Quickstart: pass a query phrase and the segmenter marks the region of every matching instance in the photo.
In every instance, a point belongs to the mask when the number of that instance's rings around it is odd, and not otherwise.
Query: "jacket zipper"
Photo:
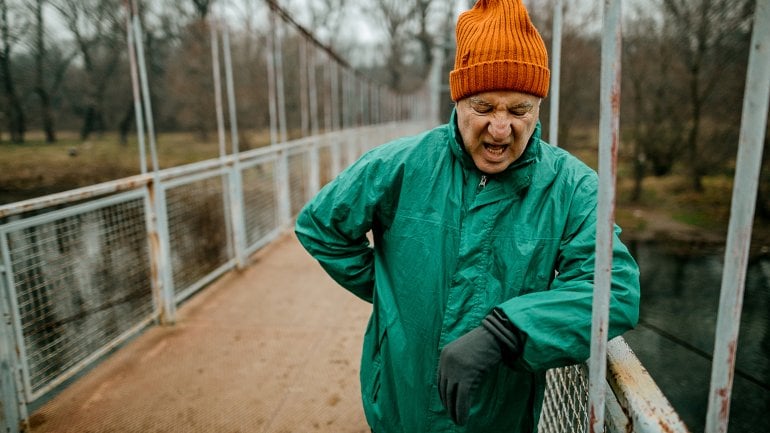
[[[478,187],[479,189],[483,189],[486,186],[488,179],[486,175],[482,175]]]

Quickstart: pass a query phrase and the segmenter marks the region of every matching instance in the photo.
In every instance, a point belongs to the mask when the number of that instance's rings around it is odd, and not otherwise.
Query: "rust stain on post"
[[[147,183],[148,197],[149,201],[153,210],[151,215],[152,223],[148,225],[148,238],[151,254],[151,280],[156,301],[158,307],[159,315],[158,320],[163,324],[166,320],[166,310],[163,306],[163,288],[160,265],[159,263],[161,251],[160,240],[159,234],[157,230],[157,210],[155,205],[156,191],[156,186],[153,182]]]

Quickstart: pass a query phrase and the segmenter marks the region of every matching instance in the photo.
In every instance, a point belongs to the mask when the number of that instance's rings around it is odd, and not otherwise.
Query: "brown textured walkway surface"
[[[152,326],[31,415],[31,432],[82,433],[122,432],[161,433],[174,432],[239,433],[360,433],[369,432],[361,408],[358,376],[360,346],[370,306],[337,286],[304,251],[293,236],[285,235],[258,253],[253,264],[245,271],[229,273],[182,305],[177,312],[177,324],[169,327]]]

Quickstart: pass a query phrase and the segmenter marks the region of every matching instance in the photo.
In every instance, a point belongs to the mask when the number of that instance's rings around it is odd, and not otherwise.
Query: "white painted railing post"
[[[0,267],[0,324],[0,428],[2,432],[15,433],[22,430],[28,416],[25,396],[21,374],[21,360],[19,356],[18,344],[14,324],[14,316],[12,312],[9,287],[10,285],[7,265],[9,257],[5,233],[0,233],[2,246],[2,263]]]
[[[147,198],[145,202],[146,218],[152,273],[152,285],[157,311],[157,320],[164,325],[170,325],[175,322],[176,304],[175,300],[171,267],[168,225],[165,198],[165,191],[162,187],[159,174],[159,164],[156,145],[154,123],[147,71],[144,53],[143,34],[139,17],[136,0],[131,0],[133,15],[133,31],[135,47],[136,61],[139,73],[139,80],[149,143],[153,174],[153,180],[147,184]]]
[[[620,79],[621,23],[621,0],[605,0],[603,25],[600,105],[599,182],[597,213],[596,255],[594,283],[591,346],[589,365],[589,432],[594,433],[602,433],[604,429],[604,418],[606,393],[607,345],[609,321],[609,307],[612,271],[612,260],[617,150],[619,141]]]
[[[770,4],[764,0],[758,0],[756,4],[743,106],[741,126],[729,223],[715,336],[715,340],[705,433],[724,433],[728,431],[730,403],[746,277],[750,244],[768,113],[768,98],[770,94],[770,80],[767,75],[770,70]]]
[[[246,233],[244,215],[242,175],[241,176],[239,139],[236,98],[235,94],[229,31],[226,24],[223,28],[223,42],[225,74],[225,79],[227,94],[233,160],[229,177],[229,215],[231,223],[231,234],[232,242],[235,252],[236,265],[240,270],[246,267],[248,259],[246,253]]]
[[[560,83],[562,32],[563,0],[555,0],[554,9],[552,39],[552,49],[551,56],[552,62],[551,69],[550,100],[549,129],[548,142],[554,146],[558,146],[559,115],[560,105]]]

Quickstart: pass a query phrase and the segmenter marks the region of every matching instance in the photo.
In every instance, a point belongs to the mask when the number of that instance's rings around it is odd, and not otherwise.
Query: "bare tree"
[[[352,3],[350,0],[318,0],[311,2],[305,2],[300,6],[294,8],[302,7],[309,13],[310,17],[309,29],[311,29],[319,41],[334,49],[340,48],[342,33],[341,31],[343,26],[349,18],[348,14]]]
[[[179,37],[179,44],[167,60],[164,83],[169,101],[164,104],[163,117],[174,121],[176,127],[195,129],[200,141],[207,141],[211,130],[216,127],[213,114],[215,105],[214,98],[214,85],[212,77],[211,32],[210,24],[207,19],[200,19],[197,14],[192,20],[186,23]]]
[[[191,0],[194,6],[195,10],[197,14],[197,18],[201,20],[205,20],[208,16],[211,9],[211,7],[215,0]]]
[[[364,10],[374,22],[380,24],[385,33],[387,57],[384,67],[388,74],[387,82],[390,87],[396,90],[407,90],[422,82],[430,68],[433,61],[433,50],[437,43],[444,40],[444,34],[450,27],[452,16],[448,11],[452,2],[437,2],[433,0],[373,0],[370,8]],[[408,80],[417,76],[419,80]]]
[[[26,120],[21,100],[17,90],[13,75],[11,64],[12,49],[18,40],[18,36],[12,27],[11,20],[13,14],[9,0],[0,0],[0,40],[2,45],[0,48],[0,80],[5,97],[7,101],[7,111],[5,115],[8,122],[8,129],[10,133],[11,141],[17,143],[23,143],[26,130]]]
[[[718,84],[724,83],[726,66],[734,63],[743,51],[735,49],[742,34],[747,34],[754,2],[749,0],[662,0],[665,21],[663,27],[671,31],[672,42],[678,52],[677,58],[682,61],[686,69],[686,73],[683,79],[688,92],[689,121],[684,124],[686,152],[691,170],[692,187],[697,191],[703,190],[702,179],[709,166],[709,162],[703,158],[710,155],[703,148],[703,133],[704,109]]]
[[[418,29],[415,37],[420,46],[422,54],[422,64],[430,66],[433,62],[433,49],[436,44],[434,35],[429,31],[430,19],[430,13],[429,13],[432,2],[431,0],[417,0],[415,9],[416,13],[416,18],[418,22]]]
[[[598,20],[598,11],[594,8],[586,10],[575,7],[575,2],[565,2],[563,11],[565,17],[562,30],[562,52],[561,61],[559,123],[558,128],[559,142],[566,148],[577,146],[579,136],[586,136],[587,125],[598,125],[599,109],[598,100],[599,96],[600,38],[586,29],[594,27],[592,23]],[[553,13],[554,7],[553,1],[532,4],[529,8],[530,17],[543,38],[548,48],[552,46]],[[541,118],[545,125],[551,121],[550,104],[543,103],[541,107]],[[558,96],[552,93],[548,97],[553,98]],[[554,58],[549,59],[553,66]]]
[[[82,139],[88,138],[92,132],[105,130],[103,106],[105,93],[119,62],[124,31],[124,21],[120,16],[123,10],[120,0],[52,0],[52,4],[59,12],[73,36],[83,64],[83,70],[90,85],[86,92],[85,106],[81,108],[83,120],[80,134]]]
[[[31,45],[35,64],[34,93],[39,97],[41,116],[41,120],[46,142],[51,143],[56,142],[55,124],[52,103],[52,97],[60,87],[71,62],[77,52],[73,50],[63,51],[59,49],[48,49],[43,9],[48,0],[34,0],[27,4],[34,18],[35,38]]]
[[[394,89],[400,89],[402,85],[406,47],[407,43],[412,40],[411,35],[414,30],[410,28],[417,5],[415,0],[406,1],[400,0],[376,0],[372,7],[372,11],[384,28],[387,37],[388,55],[385,67],[388,73],[388,85]]]
[[[51,104],[50,97],[44,84],[44,62],[46,50],[44,35],[43,4],[45,0],[38,0],[33,3],[36,27],[35,54],[34,52],[36,70],[35,85],[35,91],[40,98],[43,127],[47,142],[51,143],[56,141],[51,110]]]
[[[634,19],[626,24],[623,53],[624,89],[624,113],[621,117],[625,123],[630,123],[630,136],[633,148],[633,160],[634,184],[631,200],[635,202],[641,200],[643,180],[650,169],[655,176],[667,175],[671,172],[675,163],[681,156],[681,146],[686,113],[680,108],[686,99],[681,87],[671,85],[681,76],[682,71],[676,68],[677,64],[674,60],[677,54],[661,26],[653,17],[638,9],[633,15]]]

